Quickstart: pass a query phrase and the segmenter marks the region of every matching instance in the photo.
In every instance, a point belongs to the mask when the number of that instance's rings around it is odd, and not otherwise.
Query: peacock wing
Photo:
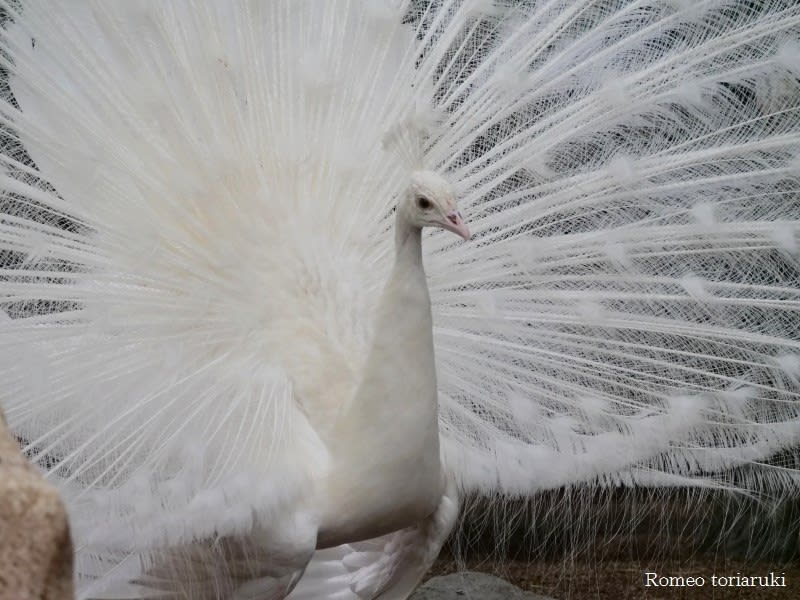
[[[81,590],[81,597],[93,600],[125,600],[184,598],[195,600],[216,600],[222,598],[234,600],[283,600],[296,584],[314,551],[313,523],[290,517],[285,522],[299,527],[294,531],[256,528],[246,534],[217,536],[167,548],[154,547],[138,552],[130,552],[109,570],[107,564],[98,564],[97,578]]]
[[[459,513],[459,499],[454,480],[449,480],[446,490],[436,510],[425,520],[414,526],[376,538],[316,551],[298,584],[289,596],[289,600],[403,600],[410,595],[433,563],[455,524]]]

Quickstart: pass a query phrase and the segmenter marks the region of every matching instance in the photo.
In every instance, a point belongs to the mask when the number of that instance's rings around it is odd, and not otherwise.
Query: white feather
[[[403,404],[380,403],[350,428],[337,427],[364,379],[379,377],[393,399],[418,380],[437,383],[442,468],[464,492],[525,495],[564,485],[696,485],[783,497],[798,494],[799,474],[772,461],[780,455],[797,456],[800,439],[800,263],[800,116],[797,37],[800,7],[786,2],[597,1],[506,3],[484,0],[275,2],[32,0],[0,3],[11,18],[2,31],[1,63],[11,83],[0,104],[4,151],[0,158],[0,307],[2,402],[11,426],[64,492],[73,522],[82,595],[170,593],[283,597],[292,589],[316,548],[320,484],[336,465],[336,432],[362,433],[375,447],[350,446],[341,493],[364,490],[350,505],[386,508],[368,498],[369,489],[392,489],[394,471],[364,481],[365,464],[390,455],[417,416]],[[424,239],[436,353],[436,373],[393,372],[413,363],[412,344],[396,349],[401,360],[369,363],[382,289],[393,271],[392,210],[420,167],[446,174],[475,235],[464,245],[437,231]],[[362,598],[407,593],[436,554],[450,519],[412,551],[402,579],[371,573],[359,583],[339,571],[394,564],[387,548],[357,554],[304,585],[318,597],[356,586]],[[238,555],[253,555],[238,572]]]

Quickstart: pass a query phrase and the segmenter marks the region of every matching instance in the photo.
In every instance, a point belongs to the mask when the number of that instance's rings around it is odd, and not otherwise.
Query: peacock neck
[[[397,269],[398,265],[402,266],[417,268],[424,278],[424,268],[422,259],[421,228],[412,225],[405,219],[402,213],[398,211],[396,219],[395,232],[395,261],[394,268]],[[389,284],[395,274],[394,271],[390,277]],[[425,291],[427,296],[427,285],[425,285]]]
[[[382,295],[376,317],[375,334],[362,381],[355,395],[338,419],[332,438],[333,467],[326,492],[327,504],[319,539],[320,548],[373,537],[411,525],[430,514],[441,497],[436,381],[430,303],[422,258],[420,229],[397,220],[395,263]]]

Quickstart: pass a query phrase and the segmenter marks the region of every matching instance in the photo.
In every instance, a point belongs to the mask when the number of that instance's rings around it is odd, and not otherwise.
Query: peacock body
[[[0,232],[3,403],[10,425],[63,493],[71,514],[82,598],[404,598],[415,586],[454,525],[462,494],[525,496],[562,486],[705,486],[776,498],[798,495],[798,471],[790,467],[800,444],[800,6],[791,1],[381,1],[58,1],[0,2],[6,13],[0,60],[9,77],[0,107],[4,138]],[[474,235],[467,242],[438,231],[421,235],[415,200],[422,198],[453,215],[455,198]]]

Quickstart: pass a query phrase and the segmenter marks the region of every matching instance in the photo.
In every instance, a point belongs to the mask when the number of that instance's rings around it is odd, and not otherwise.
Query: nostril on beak
[[[458,223],[459,217],[460,215],[457,213],[452,213],[448,215],[447,216],[448,220],[455,225],[459,224]]]

